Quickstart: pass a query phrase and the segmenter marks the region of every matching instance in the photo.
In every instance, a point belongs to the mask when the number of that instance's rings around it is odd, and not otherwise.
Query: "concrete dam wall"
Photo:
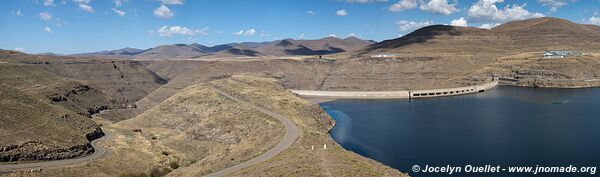
[[[309,98],[320,98],[343,99],[407,99],[426,98],[448,96],[461,95],[466,94],[483,92],[497,86],[498,81],[495,81],[486,83],[472,86],[440,89],[420,90],[396,91],[327,91],[305,90],[290,90],[294,93],[302,97]]]

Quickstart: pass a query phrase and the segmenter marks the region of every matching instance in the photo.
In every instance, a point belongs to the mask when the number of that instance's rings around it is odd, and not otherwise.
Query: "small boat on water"
[[[554,104],[566,104],[570,101],[566,100],[555,100],[550,103]]]

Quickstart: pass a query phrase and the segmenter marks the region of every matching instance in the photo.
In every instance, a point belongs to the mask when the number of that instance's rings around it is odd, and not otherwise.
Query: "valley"
[[[378,42],[351,37],[344,39],[330,37],[312,40],[285,39],[266,42],[234,43],[209,47],[196,44],[164,45],[145,50],[130,48],[65,56],[55,55],[35,55],[0,49],[0,165],[61,160],[94,156],[93,142],[107,151],[104,156],[92,161],[33,171],[3,171],[0,176],[139,176],[202,176],[216,173],[220,176],[395,176],[407,176],[407,174],[342,148],[329,134],[336,122],[318,104],[302,98],[289,90],[338,91],[398,91],[454,88],[487,83],[486,78],[496,76],[510,80],[510,84],[521,87],[582,88],[600,86],[600,42],[600,27],[578,24],[562,19],[544,17],[511,22],[489,29],[440,25],[427,26],[399,38]],[[583,55],[561,58],[543,58],[546,50],[566,50],[581,51]],[[95,141],[109,133],[111,138]]]

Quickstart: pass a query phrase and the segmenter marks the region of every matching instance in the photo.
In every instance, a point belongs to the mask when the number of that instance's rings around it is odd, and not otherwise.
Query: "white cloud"
[[[401,0],[389,7],[388,10],[394,12],[404,11],[405,10],[412,9],[416,8],[418,4],[417,5],[417,0]]]
[[[598,25],[600,26],[600,17],[597,17],[593,16],[589,18],[585,21],[589,24]]]
[[[55,6],[53,2],[53,0],[44,0],[43,5],[46,6]]]
[[[389,0],[343,0],[344,2],[351,3],[367,3],[382,2],[386,2]]]
[[[305,35],[304,33],[303,33],[299,35],[298,39],[304,39]]]
[[[25,52],[25,49],[24,48],[16,47],[18,48],[14,48],[15,51],[24,52]]]
[[[336,11],[336,15],[339,16],[344,16],[348,15],[348,13],[345,9],[341,9],[341,10]]]
[[[359,36],[354,33],[350,33],[346,36],[351,37],[357,37]]]
[[[460,17],[462,18],[452,20],[450,24],[450,25],[455,26],[460,26],[464,27],[468,26],[467,24],[467,20],[464,19],[464,17]]]
[[[543,17],[544,15],[540,13],[535,13],[524,9],[525,5],[508,5],[501,9],[497,8],[496,3],[501,3],[505,0],[479,0],[468,9],[468,15],[469,19],[478,22],[487,22],[500,23],[509,21],[526,19],[530,18],[534,18]]]
[[[337,35],[333,34],[329,34],[328,37],[333,37],[337,38]]]
[[[166,5],[182,5],[184,4],[184,0],[157,0],[161,2],[161,4]]]
[[[256,30],[255,29],[252,29],[248,30],[245,32],[244,33],[245,36],[251,36],[255,34],[256,32]]]
[[[189,36],[202,35],[208,35],[207,30],[208,32],[208,27],[206,27],[202,29],[190,29],[186,27],[178,26],[173,26],[169,27],[167,26],[163,26],[157,30],[159,36],[164,37],[171,37],[174,35],[185,35]]]
[[[457,4],[450,4],[449,5],[448,0],[431,0],[427,3],[423,2],[420,7],[421,10],[433,13],[441,14],[445,15],[449,15],[455,12],[456,12],[460,11],[455,7]]]
[[[40,18],[43,20],[48,21],[52,19],[52,17],[49,13],[45,12],[41,12],[39,15],[39,19]]]
[[[550,7],[550,11],[553,12],[557,11],[559,7],[560,7],[564,6],[568,4],[568,2],[564,0],[539,0],[537,1],[543,5],[543,6],[547,6]],[[573,1],[575,0],[570,0]]]
[[[18,16],[23,16],[23,15],[20,9],[16,11],[14,11],[10,14]]]
[[[95,13],[95,11],[90,5],[82,3],[79,3],[78,6],[79,8],[87,12],[91,13]]]
[[[51,30],[52,29],[46,26],[44,29],[44,31],[48,32],[49,33],[55,33]]]
[[[412,31],[419,28],[427,26],[433,25],[433,22],[431,21],[420,21],[420,22],[401,20],[403,21],[397,21],[396,23],[398,26],[400,31],[403,32],[407,32]]]
[[[116,9],[117,8],[111,8],[113,12],[114,12],[120,16],[124,16],[126,13],[124,11]]]
[[[232,34],[240,36],[242,35],[247,36],[253,36],[256,32],[256,30],[254,29],[251,29],[247,30],[241,30]]]
[[[174,17],[175,13],[171,11],[167,6],[161,5],[161,6],[155,9],[153,13],[156,16],[161,18],[168,19]]]
[[[305,12],[310,15],[315,15],[315,13],[313,11],[309,10]]]
[[[481,25],[480,24],[479,28],[490,29],[495,27],[501,24],[502,23],[486,23]]]

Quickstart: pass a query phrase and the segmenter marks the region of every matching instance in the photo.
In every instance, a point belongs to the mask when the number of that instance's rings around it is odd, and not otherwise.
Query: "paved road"
[[[88,156],[72,159],[68,159],[52,161],[37,162],[33,163],[18,164],[0,165],[0,172],[17,171],[27,171],[43,169],[48,169],[59,168],[83,164],[94,161],[108,154],[107,150],[97,145],[98,142],[107,139],[111,137],[110,133],[106,132],[105,131],[106,135],[102,137],[92,141],[90,143],[94,150],[94,153]]]
[[[250,107],[256,110],[266,114],[280,121],[284,125],[285,129],[285,134],[282,140],[274,147],[268,151],[254,158],[244,162],[231,167],[229,167],[205,176],[207,177],[217,177],[226,175],[230,173],[238,171],[242,169],[259,163],[270,159],[274,157],[282,151],[292,146],[296,141],[299,137],[301,133],[298,127],[287,117],[277,113],[275,113],[245,101],[243,101],[228,94],[216,88],[211,88],[218,92],[222,95],[237,102],[241,103]]]

